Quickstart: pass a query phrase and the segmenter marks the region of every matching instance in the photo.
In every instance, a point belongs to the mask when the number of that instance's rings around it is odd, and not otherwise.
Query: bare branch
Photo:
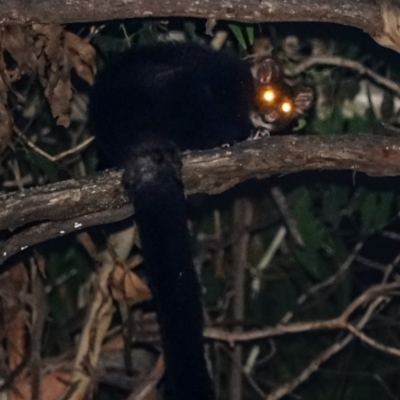
[[[380,284],[372,286],[349,304],[339,317],[327,320],[320,320],[294,323],[283,325],[279,325],[249,332],[231,332],[216,328],[207,328],[204,335],[206,338],[216,340],[225,341],[232,345],[237,342],[249,341],[263,339],[274,336],[317,330],[325,330],[346,329],[352,331],[353,328],[347,320],[353,312],[372,299],[384,295],[388,295],[393,291],[400,288],[400,282],[395,282]]]
[[[313,359],[301,373],[293,379],[280,386],[270,393],[266,398],[266,400],[277,400],[292,392],[295,389],[302,383],[306,381],[315,371],[317,371],[322,364],[349,344],[354,337],[352,334],[347,335],[341,340],[328,347]],[[376,309],[383,301],[383,297],[378,297],[370,305],[357,325],[357,329],[362,329],[370,319],[373,313]]]
[[[400,137],[386,137],[363,134],[359,135],[309,136],[294,136],[274,137],[248,141],[231,147],[192,153],[184,155],[183,179],[188,194],[199,193],[218,193],[228,189],[243,181],[253,178],[260,179],[276,174],[287,174],[304,170],[339,169],[349,169],[377,176],[391,176],[400,175]],[[21,248],[25,248],[49,239],[96,224],[116,221],[133,214],[133,207],[127,201],[120,184],[121,172],[108,171],[77,181],[71,180],[0,196],[0,230],[21,230],[0,246],[0,264]]]
[[[266,397],[266,400],[277,400],[292,392],[294,390],[301,384],[307,380],[313,373],[319,369],[320,365],[329,359],[349,344],[353,338],[352,334],[347,335],[341,340],[335,343],[327,348],[315,357],[301,373],[293,379],[285,383],[277,388]]]
[[[132,215],[132,209],[128,205],[116,210],[106,210],[96,213],[62,221],[48,222],[41,223],[28,228],[13,236],[1,245],[0,263],[5,260],[21,251],[23,251],[29,247],[46,241],[50,239],[66,235],[66,234],[82,230],[94,225],[99,225],[122,220]]]
[[[162,355],[158,359],[153,369],[147,377],[141,382],[137,385],[128,397],[127,400],[144,400],[148,398],[152,391],[155,391],[156,387],[161,379],[164,373],[165,369],[164,359]]]
[[[291,21],[317,21],[332,22],[355,26],[367,32],[383,45],[396,47],[399,41],[397,33],[396,19],[399,13],[399,8],[395,0],[378,1],[374,0],[360,0],[353,2],[346,0],[321,0],[317,3],[313,0],[290,1],[272,0],[267,2],[246,0],[236,0],[227,3],[221,0],[210,1],[200,0],[183,0],[179,2],[168,0],[163,1],[153,0],[136,0],[128,2],[121,0],[110,2],[106,0],[98,0],[95,8],[90,0],[62,0],[57,2],[50,0],[40,0],[33,2],[26,0],[9,0],[0,4],[0,17],[3,23],[62,23],[69,23],[95,21],[111,19],[139,17],[175,17],[173,16],[207,18],[211,21],[223,20],[236,20],[244,22]]]
[[[18,129],[14,125],[14,130],[18,137],[22,139],[26,144],[28,146],[33,150],[44,157],[50,161],[55,162],[70,155],[74,154],[83,150],[94,140],[94,136],[90,136],[81,143],[73,148],[62,152],[54,156],[51,155],[41,149],[37,146],[30,140]]]
[[[390,346],[384,345],[373,339],[364,333],[362,332],[354,326],[350,324],[345,325],[349,331],[355,336],[359,338],[360,340],[377,349],[378,350],[382,351],[395,356],[400,357],[400,349],[395,348]]]
[[[117,261],[125,261],[133,244],[134,233],[134,227],[129,227],[117,232],[108,237],[108,249],[100,252],[96,255],[96,259],[101,260],[101,266],[97,271],[95,275],[96,281],[94,285],[94,289],[93,298],[87,311],[84,327],[80,338],[77,352],[75,356],[74,365],[71,376],[70,389],[61,396],[58,400],[78,400],[87,398],[93,387],[93,371],[97,366],[104,338],[106,335],[115,309],[111,292],[109,288],[110,277]]]
[[[347,68],[356,71],[361,75],[366,76],[379,85],[393,92],[398,96],[400,96],[400,85],[394,81],[378,74],[357,61],[335,56],[314,56],[308,58],[285,73],[290,76],[295,76],[314,66],[324,65]]]

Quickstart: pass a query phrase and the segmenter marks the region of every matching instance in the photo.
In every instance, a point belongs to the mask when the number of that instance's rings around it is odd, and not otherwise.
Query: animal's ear
[[[295,110],[298,114],[302,114],[303,112],[311,107],[314,101],[315,97],[315,96],[314,92],[312,88],[307,86],[301,86],[303,87],[296,88],[294,93],[293,100]]]
[[[279,81],[283,77],[283,72],[281,66],[274,58],[269,57],[265,58],[256,63],[254,67],[255,73],[255,77],[258,82],[262,84],[266,84]]]

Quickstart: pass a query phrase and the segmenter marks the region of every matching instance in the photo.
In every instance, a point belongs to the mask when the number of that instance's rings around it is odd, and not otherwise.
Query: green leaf
[[[300,118],[295,122],[297,122],[295,128],[294,126],[293,131],[297,131],[303,129],[307,124],[306,120],[304,118]]]
[[[349,133],[357,133],[365,131],[367,131],[371,128],[372,122],[370,118],[369,117],[370,113],[369,115],[368,109],[364,116],[356,115],[355,115],[350,119],[347,120],[347,127],[346,132]]]
[[[239,44],[242,49],[247,49],[246,41],[244,36],[240,25],[236,24],[228,24],[228,25],[235,37]]]
[[[43,156],[33,151],[29,153],[28,160],[31,166],[32,170],[36,172],[38,176],[42,174],[46,177],[48,181],[52,182],[56,182],[60,179],[58,171],[57,165]]]
[[[295,256],[305,269],[313,276],[317,278],[320,278],[324,276],[320,269],[321,259],[321,253],[324,243],[324,236],[323,228],[313,212],[313,206],[310,193],[304,189],[297,191],[294,208],[292,210],[294,216],[297,222],[297,226],[304,242],[304,247],[301,248],[297,247],[294,251]]]
[[[200,38],[196,33],[196,24],[192,21],[188,21],[184,23],[184,31],[187,36],[188,38],[189,36],[190,41],[197,42],[201,41],[200,40]]]
[[[391,93],[385,92],[384,93],[383,100],[381,105],[380,108],[381,116],[383,120],[388,120],[394,115],[395,109],[394,101],[394,97]]]
[[[341,219],[337,217],[340,215],[340,211],[348,204],[350,195],[350,188],[345,186],[341,186],[332,184],[324,188],[322,196],[322,213],[323,219],[336,229],[340,226]]]
[[[393,203],[394,197],[394,193],[373,193],[369,192],[361,198],[360,211],[361,228],[364,234],[367,234],[372,231],[385,224],[389,217],[391,212],[391,207]]]
[[[248,41],[250,45],[253,45],[254,41],[254,26],[250,25],[251,26],[246,26],[246,32]]]

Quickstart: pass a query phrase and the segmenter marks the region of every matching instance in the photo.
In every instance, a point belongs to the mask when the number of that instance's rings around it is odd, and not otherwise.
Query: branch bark
[[[398,47],[400,42],[397,30],[397,23],[400,13],[400,6],[398,0],[360,0],[356,1],[340,0],[288,0],[284,2],[280,0],[259,1],[251,0],[233,0],[229,1],[219,0],[210,1],[202,0],[182,0],[178,2],[173,0],[133,0],[129,1],[121,0],[96,0],[95,4],[90,0],[38,0],[33,2],[28,0],[8,0],[0,2],[0,18],[3,23],[73,23],[137,17],[173,17],[173,16],[206,18],[212,21],[220,19],[247,22],[292,21],[316,21],[331,22],[355,26],[367,32],[379,42],[384,45],[391,47]]]
[[[188,194],[201,193],[220,193],[248,179],[263,179],[275,174],[285,174],[308,170],[335,170],[349,169],[375,176],[393,176],[400,175],[400,137],[386,137],[363,134],[361,135],[307,136],[290,136],[274,137],[248,141],[231,147],[192,153],[184,155],[183,179]],[[0,263],[22,249],[42,241],[82,229],[92,225],[120,220],[133,214],[133,208],[128,202],[120,185],[121,171],[108,171],[77,181],[71,180],[6,195],[0,196],[0,230],[19,231],[0,245]]]

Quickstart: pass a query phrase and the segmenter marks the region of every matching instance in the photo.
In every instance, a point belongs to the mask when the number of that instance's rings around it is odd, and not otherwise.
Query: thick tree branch
[[[285,174],[307,170],[349,169],[375,176],[391,176],[400,175],[400,138],[368,135],[337,135],[335,136],[290,136],[266,138],[258,140],[252,140],[230,147],[188,154],[184,156],[183,178],[188,194],[199,193],[220,193],[250,178],[263,179],[275,174]],[[127,202],[120,184],[121,172],[109,171],[79,181],[71,180],[7,195],[0,196],[0,230],[20,231],[0,246],[0,263],[22,248],[33,244],[96,224],[115,221],[133,214],[133,208]]]
[[[129,1],[121,0],[96,0],[95,4],[92,0],[38,0],[33,2],[28,0],[8,0],[0,2],[0,16],[2,23],[69,23],[95,21],[136,17],[171,17],[175,16],[207,18],[211,21],[221,19],[248,22],[291,21],[317,21],[332,22],[355,26],[367,32],[383,45],[396,48],[400,43],[397,27],[400,11],[400,6],[398,0],[359,0],[355,1],[343,0],[287,0],[283,2],[279,0],[260,1],[250,0],[233,0],[229,1],[217,0],[210,1],[200,0],[182,0],[178,2],[173,0],[133,0]]]

